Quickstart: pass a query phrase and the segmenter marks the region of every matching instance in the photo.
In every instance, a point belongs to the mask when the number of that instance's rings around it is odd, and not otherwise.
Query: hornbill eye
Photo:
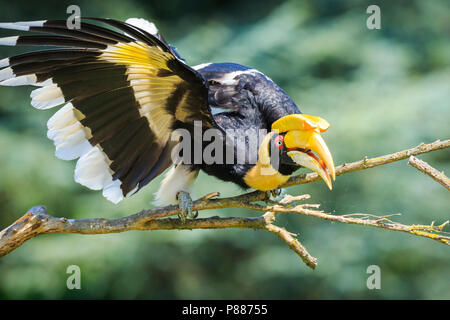
[[[283,150],[284,142],[284,137],[281,135],[277,135],[279,136],[275,137],[274,142],[276,147],[281,150],[282,148]]]

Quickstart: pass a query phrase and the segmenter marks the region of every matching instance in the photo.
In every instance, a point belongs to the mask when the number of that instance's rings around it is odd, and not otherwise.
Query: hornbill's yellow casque
[[[1,23],[0,28],[34,32],[39,34],[14,36],[0,38],[0,45],[32,45],[58,47],[46,50],[31,52],[0,60],[0,84],[6,86],[31,85],[40,87],[31,92],[32,106],[38,109],[46,109],[65,104],[48,121],[48,137],[54,141],[57,157],[66,160],[78,159],[75,170],[75,181],[91,189],[102,190],[105,197],[115,203],[136,192],[173,164],[172,151],[175,145],[170,136],[177,129],[187,130],[195,141],[195,121],[201,122],[202,132],[213,127],[222,132],[216,139],[223,141],[223,151],[235,160],[244,153],[245,162],[227,161],[212,163],[204,161],[183,161],[174,165],[166,175],[156,196],[158,203],[174,203],[180,191],[188,192],[200,169],[224,181],[231,181],[245,188],[251,187],[261,190],[272,190],[284,183],[294,171],[303,166],[317,172],[331,189],[331,177],[335,178],[333,159],[320,134],[330,126],[326,121],[318,117],[303,115],[287,94],[270,79],[257,70],[233,63],[212,63],[189,67],[180,57],[174,48],[167,43],[153,24],[145,20],[132,18],[125,22],[109,19],[85,18],[80,29],[69,29],[64,20]],[[248,129],[267,129],[268,133],[256,145],[247,137],[243,139],[244,144],[229,143],[228,129],[234,129],[238,139]],[[274,155],[278,155],[279,165],[273,166]],[[206,148],[206,142],[202,141],[201,148]]]

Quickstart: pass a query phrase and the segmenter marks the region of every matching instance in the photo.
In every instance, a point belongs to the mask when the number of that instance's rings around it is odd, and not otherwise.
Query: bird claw
[[[176,197],[178,202],[178,205],[180,210],[180,214],[178,215],[182,222],[185,222],[186,218],[187,217],[193,219],[194,219],[199,216],[198,215],[198,211],[195,213],[192,212],[193,201],[189,193],[184,191],[179,191],[181,192],[178,192]]]
[[[278,188],[270,191],[268,191],[269,195],[269,200],[274,202],[278,202],[284,197],[285,191],[284,189]]]
[[[192,219],[193,219],[197,218],[199,214],[197,210],[195,213],[190,213],[192,214],[188,217]]]

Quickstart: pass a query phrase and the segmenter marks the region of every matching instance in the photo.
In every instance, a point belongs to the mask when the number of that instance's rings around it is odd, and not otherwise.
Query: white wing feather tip
[[[35,75],[33,74],[29,75],[25,75],[17,77],[4,80],[0,82],[0,85],[5,86],[17,86],[28,85],[32,85],[36,84],[37,79]]]
[[[5,59],[1,59],[0,62],[0,68],[3,68],[9,66],[9,58],[3,58]]]
[[[115,180],[103,189],[102,195],[108,200],[116,204],[123,200],[124,199],[122,191],[120,187],[121,183],[119,180]]]
[[[142,18],[130,18],[125,21],[125,22],[134,26],[142,29],[153,35],[155,35],[159,32],[154,23],[148,21]]]
[[[39,27],[43,26],[46,21],[47,23],[47,20],[40,20],[36,21],[23,21],[17,22],[15,23],[24,26],[34,27],[35,26]]]
[[[29,26],[23,25],[18,24],[20,23],[0,23],[0,28],[5,29],[17,30],[22,31],[27,31],[29,30]]]
[[[6,37],[0,38],[0,45],[11,46],[15,46],[17,42],[18,38],[18,36],[9,36],[11,37]]]
[[[109,171],[109,167],[107,161],[106,155],[96,146],[95,147],[91,147],[89,151],[82,156],[77,162],[74,175],[75,181],[93,190],[100,190],[106,186],[112,183],[112,177]]]
[[[11,67],[8,67],[1,70],[0,71],[0,81],[6,80],[9,79],[14,78],[15,76]]]

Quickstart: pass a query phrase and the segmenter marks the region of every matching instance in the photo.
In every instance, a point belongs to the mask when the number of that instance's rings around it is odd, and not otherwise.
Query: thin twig
[[[413,156],[434,151],[436,150],[448,148],[450,147],[450,139],[442,141],[438,140],[429,144],[422,143],[416,147],[386,155],[368,159],[366,157],[362,160],[350,163],[344,163],[336,168],[336,176],[351,172],[367,169],[405,159],[413,155]],[[309,173],[309,174],[291,177],[282,187],[287,187],[295,185],[308,183],[320,180],[318,173]]]
[[[449,190],[450,190],[450,179],[443,173],[445,172],[440,172],[436,169],[429,165],[428,163],[413,156],[410,156],[408,163],[410,165],[427,175],[440,184]]]

